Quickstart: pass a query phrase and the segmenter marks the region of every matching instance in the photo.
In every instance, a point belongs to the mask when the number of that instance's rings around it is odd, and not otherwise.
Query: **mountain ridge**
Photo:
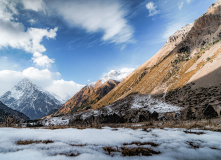
[[[61,105],[62,104],[49,93],[45,91],[44,91],[27,79],[23,79],[9,91],[4,94],[0,97],[0,101],[1,101],[9,107],[13,109],[21,112],[25,114],[31,118],[29,119],[37,119],[42,117],[48,114],[54,110],[54,109],[58,109]]]
[[[93,104],[97,102],[111,90],[116,86],[117,86],[119,82],[111,79],[109,79],[109,80],[103,83],[102,80],[99,80],[95,83],[89,84],[84,87],[69,100],[55,113],[54,112],[53,116],[57,116],[65,114],[68,114],[79,111],[87,110],[92,108]]]

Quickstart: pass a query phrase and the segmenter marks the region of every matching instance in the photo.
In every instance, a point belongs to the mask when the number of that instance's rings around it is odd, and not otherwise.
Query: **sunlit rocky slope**
[[[102,98],[110,91],[116,86],[117,86],[119,82],[111,79],[107,81],[103,83],[102,84],[102,80],[98,80],[97,82],[87,85],[83,88],[69,100],[54,114],[54,116],[63,115],[73,113],[78,111],[82,111],[86,110],[91,109],[92,105],[93,105],[97,102]]]
[[[138,68],[103,98],[94,105],[93,108],[98,108],[102,107],[133,94],[150,94],[158,98],[163,98],[168,103],[182,107],[191,107],[191,110],[196,110],[192,107],[197,107],[203,112],[209,107],[214,113],[213,108],[218,113],[213,115],[220,115],[221,95],[221,81],[220,83],[221,75],[221,62],[220,64],[221,52],[221,1],[219,0],[211,6],[207,12],[200,17],[193,23],[184,27],[171,36],[161,50],[154,56]],[[202,116],[204,114],[198,113]]]

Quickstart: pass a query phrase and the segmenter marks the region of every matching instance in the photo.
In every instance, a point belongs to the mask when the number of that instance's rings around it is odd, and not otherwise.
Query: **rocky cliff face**
[[[175,105],[179,105],[183,107],[192,107],[196,106],[201,107],[212,105],[214,109],[213,102],[208,101],[212,98],[217,105],[221,104],[219,88],[220,84],[220,72],[221,65],[220,61],[221,45],[220,39],[221,39],[221,2],[220,0],[210,7],[208,11],[199,18],[192,24],[186,26],[170,37],[167,42],[159,52],[149,60],[138,68],[103,98],[92,107],[96,108],[100,108],[132,94],[150,94],[160,98],[164,97],[167,101],[167,102]],[[215,99],[214,94],[208,95],[199,101],[198,102],[197,97],[192,96],[192,92],[198,93],[200,90],[205,90],[198,94],[202,94],[213,91],[218,92]],[[183,88],[184,93],[179,95],[188,94],[185,96],[177,96],[177,92]],[[204,108],[201,112],[205,112]],[[212,90],[213,87],[217,89]],[[191,106],[187,103],[193,104]]]
[[[119,82],[111,79],[103,83],[102,80],[98,80],[97,82],[89,84],[83,88],[69,100],[53,115],[56,116],[68,114],[76,112],[81,111],[87,110],[92,108],[92,106],[102,98],[110,91],[116,86],[117,86]]]
[[[56,99],[49,93],[42,90],[30,81],[28,79],[24,79],[21,81],[14,87],[10,91],[6,92],[3,96],[0,97],[0,101],[1,101],[9,107],[13,109],[23,113],[29,117],[31,119],[37,119],[45,116],[57,109],[61,106],[61,103]]]

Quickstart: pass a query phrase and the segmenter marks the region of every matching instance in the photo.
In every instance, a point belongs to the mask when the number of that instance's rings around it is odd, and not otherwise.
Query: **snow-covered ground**
[[[177,112],[180,111],[180,107],[179,107],[172,105],[166,103],[162,101],[160,101],[156,99],[151,98],[151,96],[149,95],[138,95],[134,96],[134,101],[131,108],[142,108],[147,106],[147,110],[151,112],[152,114],[154,111],[158,113]]]
[[[42,124],[45,126],[53,126],[64,125],[68,125],[69,123],[69,117],[65,116],[61,117],[63,116],[59,117],[45,118],[46,119],[42,120]]]
[[[3,160],[53,160],[69,160],[73,159],[82,160],[133,160],[179,160],[216,160],[221,159],[221,132],[201,131],[194,131],[197,132],[204,132],[205,134],[198,135],[185,133],[183,129],[156,129],[145,131],[140,129],[136,130],[120,128],[116,129],[106,127],[102,129],[71,129],[73,128],[65,129],[50,130],[48,129],[31,129],[25,128],[21,129],[9,128],[0,128],[0,159]],[[102,148],[107,146],[110,146],[114,148],[119,148],[123,146],[128,148],[137,147],[149,148],[153,150],[162,153],[149,156],[122,156],[122,153],[113,151],[112,156],[106,154],[106,153]],[[46,144],[42,143],[25,145],[18,145],[16,142],[20,140],[51,140],[55,142]],[[140,142],[152,142],[160,146],[153,146],[146,144],[147,145],[138,146],[134,144],[125,146],[123,143],[130,143],[135,141]],[[75,154],[79,156],[71,157]]]

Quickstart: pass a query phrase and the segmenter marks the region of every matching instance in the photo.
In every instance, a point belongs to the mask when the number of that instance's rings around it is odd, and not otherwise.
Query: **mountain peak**
[[[22,90],[33,88],[37,88],[40,89],[28,79],[26,78],[23,79],[19,82],[17,83],[19,84],[15,85],[15,87],[16,89],[20,88]]]
[[[109,80],[111,79],[117,81],[121,81],[131,73],[134,71],[134,68],[123,68],[120,70],[112,70],[104,75],[101,79],[102,83],[104,83]]]
[[[170,36],[167,42],[173,42],[179,40],[177,39],[183,40],[191,29],[192,29],[193,25],[193,23],[189,23],[191,24],[188,24],[175,32],[172,36]]]
[[[97,88],[99,87],[106,82],[110,80],[114,81],[118,81],[119,82],[123,80],[125,78],[131,73],[134,71],[134,68],[123,68],[119,70],[110,70],[108,73],[104,74],[104,76],[100,79],[98,81],[89,83],[89,84],[86,86],[90,88],[93,87]]]
[[[0,100],[9,107],[25,114],[31,119],[35,119],[43,117],[57,109],[61,106],[61,102],[60,102],[53,96],[49,93],[40,89],[37,85],[33,84],[30,80],[25,78],[26,79],[23,79],[9,91],[4,94],[4,95],[0,97]]]

